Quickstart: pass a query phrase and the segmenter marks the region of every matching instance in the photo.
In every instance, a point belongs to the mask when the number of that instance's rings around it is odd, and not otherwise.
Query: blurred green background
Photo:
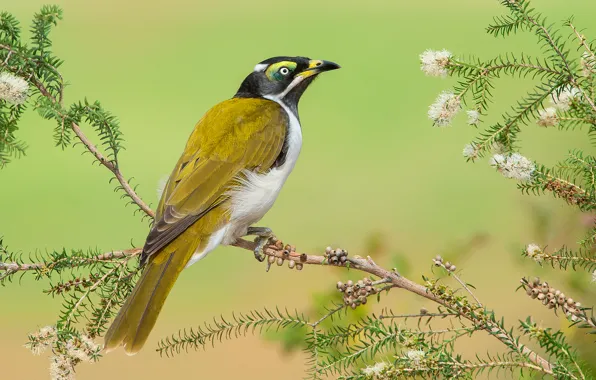
[[[56,1],[65,9],[65,19],[52,34],[56,54],[67,61],[61,70],[69,83],[65,103],[82,99],[99,100],[120,119],[126,142],[120,161],[125,176],[134,176],[141,195],[155,207],[158,180],[169,173],[195,123],[210,106],[233,95],[243,79],[260,60],[277,55],[301,55],[338,62],[342,70],[325,75],[308,90],[300,105],[304,142],[301,158],[276,204],[262,222],[282,238],[307,252],[338,245],[363,256],[369,240],[378,239],[390,254],[381,259],[388,265],[400,262],[414,280],[431,273],[431,258],[440,253],[447,257],[478,236],[487,237],[454,260],[466,280],[478,288],[477,295],[511,325],[531,313],[546,326],[566,329],[567,323],[516,290],[520,276],[540,274],[571,294],[589,284],[589,274],[561,275],[518,257],[522,247],[532,241],[555,248],[565,243],[573,245],[582,233],[581,216],[559,200],[521,196],[514,183],[495,173],[484,160],[467,165],[460,151],[479,131],[466,125],[462,114],[451,129],[433,128],[426,116],[427,106],[453,81],[425,77],[419,69],[418,55],[427,48],[448,49],[458,55],[476,54],[485,59],[506,51],[539,54],[534,36],[523,34],[506,40],[489,37],[483,30],[494,16],[505,12],[496,1],[458,0],[386,1],[307,0],[288,2],[265,0],[240,1],[134,0]],[[218,315],[268,306],[309,309],[312,293],[333,288],[328,268],[307,267],[301,272],[275,268],[267,275],[248,252],[222,247],[203,261],[183,273],[172,293],[145,350],[133,358],[116,351],[98,363],[78,366],[79,379],[192,378],[302,379],[304,356],[299,352],[286,355],[278,343],[253,337],[223,343],[217,348],[161,360],[153,350],[157,340],[181,328],[195,326]],[[29,144],[28,155],[1,171],[0,232],[9,248],[25,252],[67,248],[119,249],[142,245],[148,227],[111,189],[108,171],[93,164],[80,146],[63,150],[53,147],[53,125],[29,111],[17,135]],[[48,359],[34,357],[23,347],[27,333],[54,322],[60,302],[42,294],[40,285],[29,278],[0,290],[2,379],[47,379]],[[583,131],[565,132],[530,125],[524,128],[522,153],[546,165],[555,163],[571,148],[592,149]],[[535,1],[553,22],[575,14],[578,26],[592,26],[596,2]],[[494,120],[531,86],[531,80],[501,80],[489,120]],[[26,25],[45,0],[4,1],[0,7],[16,15]],[[398,312],[416,312],[426,302],[396,290],[382,303]],[[498,341],[487,336],[458,347],[466,355],[500,348]]]

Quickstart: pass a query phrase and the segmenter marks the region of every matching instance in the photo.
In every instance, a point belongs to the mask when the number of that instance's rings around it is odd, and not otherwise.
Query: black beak
[[[324,72],[338,69],[341,67],[335,63],[330,61],[320,60],[311,60],[309,63],[309,67],[299,74],[301,76],[305,78]]]

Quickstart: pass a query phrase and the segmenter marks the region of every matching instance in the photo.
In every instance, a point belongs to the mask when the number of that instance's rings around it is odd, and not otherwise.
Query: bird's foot
[[[259,262],[263,262],[265,258],[265,255],[263,251],[264,248],[270,240],[270,239],[274,237],[273,233],[271,229],[266,227],[249,227],[247,231],[247,235],[256,235],[255,243],[258,243],[254,250],[254,256]]]

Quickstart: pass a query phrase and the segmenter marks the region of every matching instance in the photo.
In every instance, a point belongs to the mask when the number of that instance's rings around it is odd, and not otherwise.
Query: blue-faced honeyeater
[[[166,298],[182,270],[201,259],[218,246],[232,244],[243,236],[254,235],[258,236],[255,257],[263,261],[262,248],[273,234],[269,228],[251,226],[261,219],[272,206],[287,178],[294,167],[301,149],[302,135],[298,112],[298,103],[305,90],[320,73],[340,68],[336,63],[302,57],[274,57],[259,63],[243,82],[234,97],[212,107],[196,125],[166,185],[157,209],[154,223],[147,237],[140,260],[142,271],[141,277],[105,335],[105,350],[109,351],[123,345],[127,354],[135,354],[141,349],[154,325]]]

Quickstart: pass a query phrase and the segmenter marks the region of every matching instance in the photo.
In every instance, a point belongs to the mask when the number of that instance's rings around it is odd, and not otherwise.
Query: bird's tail
[[[134,355],[142,348],[156,322],[159,313],[165,301],[177,278],[200,243],[199,238],[191,242],[183,242],[175,241],[167,246],[148,262],[140,278],[129,297],[125,302],[106,334],[104,350],[108,352],[122,345],[128,355]]]

